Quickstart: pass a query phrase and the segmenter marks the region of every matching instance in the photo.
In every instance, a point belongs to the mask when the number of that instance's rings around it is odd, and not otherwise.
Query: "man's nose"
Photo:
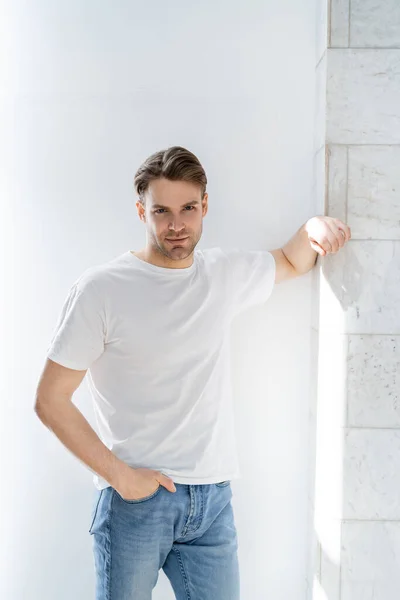
[[[174,232],[178,232],[183,231],[185,227],[183,219],[180,217],[172,217],[169,226],[170,229],[176,231]]]

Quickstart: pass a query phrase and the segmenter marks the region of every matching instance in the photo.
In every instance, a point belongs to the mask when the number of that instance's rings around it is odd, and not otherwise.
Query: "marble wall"
[[[317,600],[397,600],[400,596],[400,186],[400,1],[396,0],[322,0],[318,3],[316,65],[315,174],[314,191],[316,213],[338,217],[348,223],[352,231],[352,239],[338,255],[319,258],[314,275],[314,301],[312,309],[313,339],[316,384],[310,406],[310,454],[314,468],[310,485],[311,561],[308,599]]]

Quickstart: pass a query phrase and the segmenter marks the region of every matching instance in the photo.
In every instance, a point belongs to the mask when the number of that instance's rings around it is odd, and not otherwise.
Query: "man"
[[[48,351],[46,363],[38,385],[35,409],[41,421],[94,473],[95,493],[89,533],[93,535],[97,600],[149,600],[161,567],[166,572],[178,600],[238,600],[239,592],[238,543],[232,508],[231,480],[240,476],[236,452],[229,366],[229,332],[233,317],[246,308],[267,301],[275,284],[307,272],[314,266],[318,254],[336,253],[350,238],[349,227],[337,219],[319,216],[309,220],[283,248],[267,251],[212,248],[197,250],[208,205],[207,177],[196,156],[182,147],[176,146],[151,155],[136,172],[137,211],[146,228],[146,246],[139,251],[127,251],[104,264],[87,269],[71,286]],[[99,438],[72,401],[72,396],[86,374],[94,405]]]

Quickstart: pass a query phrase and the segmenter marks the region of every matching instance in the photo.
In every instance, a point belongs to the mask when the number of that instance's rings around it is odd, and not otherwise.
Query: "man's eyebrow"
[[[197,205],[201,203],[196,199],[195,200],[189,201],[180,206],[183,207],[184,207],[188,205]],[[157,203],[152,205],[152,208],[170,208],[168,207]]]

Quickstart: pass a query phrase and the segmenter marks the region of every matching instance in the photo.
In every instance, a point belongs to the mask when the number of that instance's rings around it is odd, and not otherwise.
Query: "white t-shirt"
[[[99,439],[119,458],[133,468],[144,467],[161,471],[177,483],[192,484],[214,483],[241,477],[236,446],[230,371],[230,327],[233,317],[244,309],[267,300],[273,291],[275,276],[275,259],[269,251],[213,248],[202,250],[195,248],[193,264],[186,268],[166,268],[147,263],[128,251],[105,263],[87,269],[73,284],[63,305],[47,354],[50,359],[66,367],[81,370],[88,369],[87,380],[93,403]],[[111,485],[96,473],[93,480],[98,490]]]

